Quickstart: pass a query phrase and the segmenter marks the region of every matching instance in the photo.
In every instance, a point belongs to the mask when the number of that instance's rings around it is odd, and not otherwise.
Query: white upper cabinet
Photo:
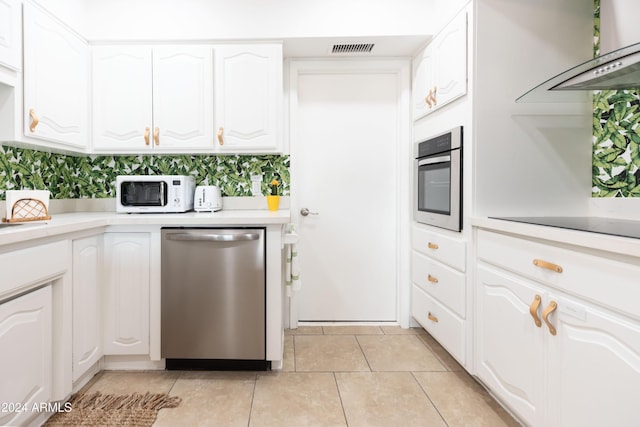
[[[92,95],[93,115],[93,148],[97,151],[143,151],[151,148],[152,107],[151,50],[143,47],[111,46],[94,46],[92,52],[93,91]]]
[[[20,70],[21,60],[21,2],[18,0],[0,0],[0,66],[8,68],[12,70]]]
[[[282,98],[282,46],[269,44],[259,45],[239,45],[217,46],[215,50],[215,111],[218,152],[278,152],[282,150],[281,120]]]
[[[434,38],[414,65],[413,108],[413,116],[414,120],[422,117],[427,114],[466,94],[467,88],[467,15],[465,11],[458,15],[440,32]]]
[[[212,151],[214,147],[213,118],[213,69],[212,48],[203,46],[183,46],[154,48],[134,46],[95,46],[93,52],[93,151],[114,153],[177,152],[193,152]]]
[[[214,141],[213,128],[213,65],[212,50],[208,47],[180,47],[176,48],[154,48],[153,53],[153,92],[154,138],[155,148],[160,150],[201,149],[212,150]]]
[[[83,151],[88,147],[89,105],[88,91],[89,73],[89,48],[87,43],[75,33],[48,14],[29,2],[24,3],[24,136],[53,142],[55,146],[61,146]]]

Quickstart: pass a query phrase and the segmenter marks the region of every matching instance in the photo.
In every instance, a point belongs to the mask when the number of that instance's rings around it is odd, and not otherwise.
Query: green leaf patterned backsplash
[[[268,194],[268,184],[274,177],[280,181],[282,194],[289,195],[289,156],[271,155],[226,155],[222,156],[202,155],[144,156],[140,155],[124,156],[101,156],[77,157],[20,148],[0,146],[0,200],[5,200],[4,189],[48,189],[53,199],[80,198],[108,198],[115,197],[115,181],[117,175],[155,175],[159,174],[194,175],[197,184],[218,185],[223,196],[251,196],[251,174],[263,174],[262,194]]]
[[[640,90],[610,90],[608,91],[595,91],[593,99],[593,145],[592,168],[592,197],[640,197]],[[595,11],[594,20],[594,55],[599,56],[600,28],[600,0],[594,0]]]

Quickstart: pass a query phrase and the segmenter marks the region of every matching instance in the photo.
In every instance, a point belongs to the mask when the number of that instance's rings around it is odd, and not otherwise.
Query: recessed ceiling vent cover
[[[370,43],[354,43],[350,44],[334,44],[331,53],[334,54],[342,54],[365,53],[370,53],[375,45],[376,44]]]

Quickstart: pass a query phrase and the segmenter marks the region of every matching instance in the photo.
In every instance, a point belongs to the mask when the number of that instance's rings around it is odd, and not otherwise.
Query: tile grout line
[[[429,401],[432,405],[433,407],[441,418],[445,425],[448,427],[449,425],[442,413],[435,403],[431,398],[428,393],[425,389],[417,379],[414,370],[410,372],[414,380],[423,392],[425,396]]]
[[[359,340],[357,335],[353,335],[363,356],[366,362],[369,369],[369,372],[374,372],[372,368],[364,350]]]
[[[249,427],[251,423],[253,408],[255,397],[255,393],[257,385],[258,376],[257,372],[254,377],[254,381],[253,388],[251,396],[251,401],[249,409],[249,416],[247,422],[247,427]]]
[[[420,336],[416,335],[418,339],[425,347],[445,369],[445,371],[437,371],[440,372],[454,372],[454,371],[450,369],[447,365],[439,356],[436,352],[432,350],[432,349]]]
[[[341,407],[346,426],[348,427],[349,423],[346,415],[346,411],[344,405],[344,404],[340,390],[340,388],[337,381],[336,372],[332,372],[336,388],[340,402]]]

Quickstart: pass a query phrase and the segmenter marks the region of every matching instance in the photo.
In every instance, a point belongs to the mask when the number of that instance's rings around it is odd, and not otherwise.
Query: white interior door
[[[390,72],[343,71],[300,74],[297,79],[297,105],[292,116],[292,184],[294,215],[298,215],[300,241],[299,246],[302,286],[296,296],[300,321],[397,321],[397,200],[396,196],[398,131],[398,77]],[[299,216],[300,208],[307,208],[318,215]]]

